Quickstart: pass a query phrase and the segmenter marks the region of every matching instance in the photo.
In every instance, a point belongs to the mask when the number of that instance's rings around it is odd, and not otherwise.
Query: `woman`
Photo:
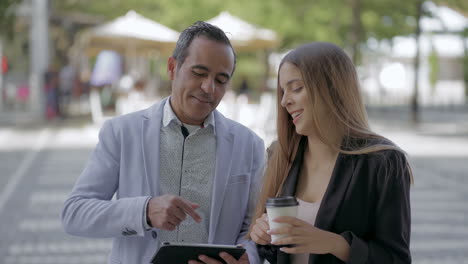
[[[278,83],[278,118],[277,123],[278,141],[273,147],[266,172],[261,194],[249,235],[259,246],[259,253],[271,263],[396,263],[411,263],[409,246],[410,238],[410,207],[409,188],[412,181],[412,174],[403,151],[389,140],[371,131],[368,124],[367,115],[362,101],[356,72],[353,64],[343,50],[333,44],[317,42],[303,45],[287,54],[280,64]],[[295,196],[299,199],[298,218],[280,216],[273,221],[290,224],[289,228],[270,230],[264,204],[268,197]],[[271,234],[284,234],[283,238],[271,242]]]

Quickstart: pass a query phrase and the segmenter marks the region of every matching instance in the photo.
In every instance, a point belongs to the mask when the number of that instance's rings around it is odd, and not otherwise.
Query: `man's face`
[[[202,37],[195,37],[188,48],[188,55],[182,65],[177,65],[177,61],[171,56],[168,61],[168,73],[172,83],[171,105],[175,113],[182,123],[194,125],[199,125],[203,123],[206,118],[218,105],[230,83],[231,77],[234,67],[234,55],[230,46]]]

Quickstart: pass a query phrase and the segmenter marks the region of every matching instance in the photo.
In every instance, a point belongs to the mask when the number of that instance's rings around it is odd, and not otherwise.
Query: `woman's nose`
[[[281,100],[281,106],[284,107],[285,107],[291,104],[291,101],[289,97],[286,93],[284,93]]]

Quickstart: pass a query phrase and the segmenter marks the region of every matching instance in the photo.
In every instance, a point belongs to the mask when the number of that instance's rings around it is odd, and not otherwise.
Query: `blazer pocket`
[[[111,251],[108,258],[108,263],[115,264],[120,264],[121,262],[121,258],[120,254],[121,254],[120,246],[121,242],[121,238],[117,238],[113,240],[113,243]]]
[[[118,258],[117,260],[116,258],[111,256],[110,258],[109,256],[109,263],[112,264],[121,264],[121,262]]]
[[[248,182],[248,175],[246,174],[242,174],[238,175],[232,175],[230,176],[228,181],[228,185],[235,184],[244,183]]]

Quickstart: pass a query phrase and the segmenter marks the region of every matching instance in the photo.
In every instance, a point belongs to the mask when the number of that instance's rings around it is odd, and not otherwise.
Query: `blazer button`
[[[152,235],[153,239],[156,239],[157,237],[157,232],[156,231],[152,231]]]

